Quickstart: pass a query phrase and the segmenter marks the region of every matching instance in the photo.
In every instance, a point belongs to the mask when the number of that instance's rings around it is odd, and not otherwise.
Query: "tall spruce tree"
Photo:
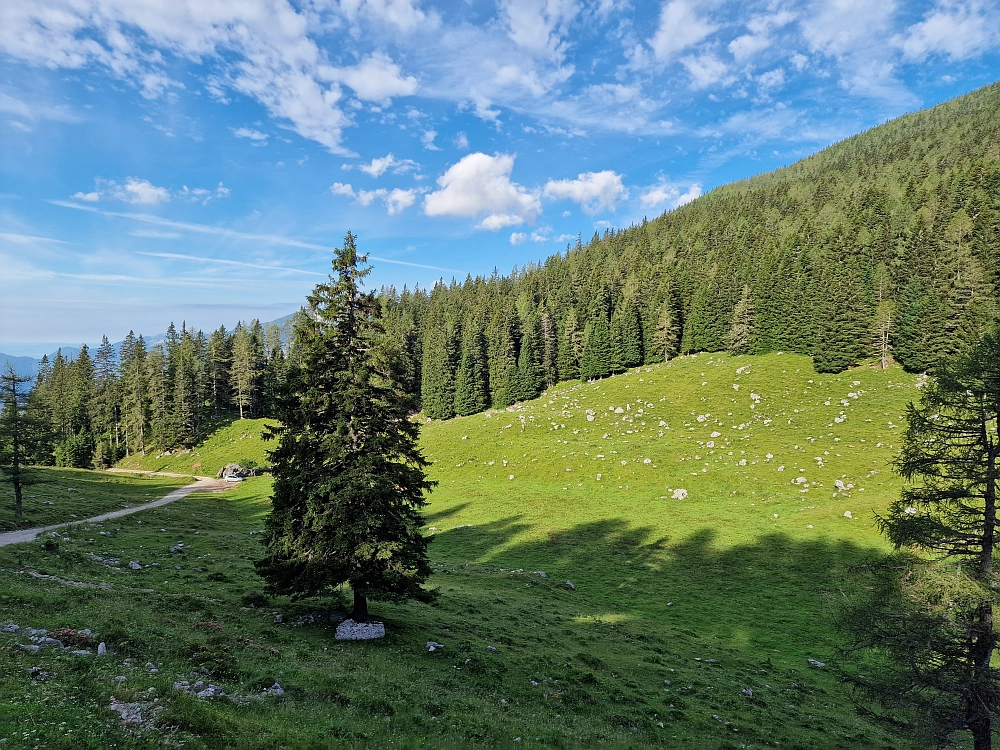
[[[487,408],[489,398],[486,340],[481,330],[474,320],[469,319],[463,327],[463,334],[461,358],[455,382],[455,412],[462,417],[480,412]]]
[[[658,313],[653,341],[657,354],[662,357],[662,361],[668,361],[678,355],[680,346],[681,330],[676,312],[671,299],[667,298],[661,305]]]
[[[754,305],[749,285],[744,285],[739,301],[733,311],[729,330],[726,341],[728,351],[734,354],[746,354],[755,352]]]
[[[446,319],[441,309],[429,322],[424,335],[421,393],[421,404],[424,412],[432,419],[447,419],[455,415],[455,332]]]
[[[611,320],[612,356],[612,371],[621,372],[631,367],[641,365],[643,361],[643,337],[641,315],[638,302],[638,294],[633,280],[627,288]]]
[[[544,348],[543,332],[540,317],[536,309],[528,303],[521,317],[521,328],[522,334],[517,362],[517,381],[515,399],[520,402],[536,398],[541,392],[545,384],[543,364]]]
[[[421,586],[431,572],[420,513],[432,484],[425,476],[426,463],[417,446],[418,425],[408,418],[414,404],[388,369],[378,370],[371,343],[380,332],[380,308],[373,294],[362,292],[361,285],[367,275],[366,256],[358,256],[354,235],[349,232],[334,259],[330,282],[317,285],[308,299],[310,316],[300,318],[294,332],[303,357],[301,366],[295,367],[278,407],[281,424],[267,433],[279,443],[270,454],[274,477],[272,509],[266,523],[267,556],[255,565],[273,592],[305,596],[331,592],[342,583],[350,584],[354,597],[352,618],[361,621],[368,619],[368,600],[430,600],[434,593]]]
[[[851,679],[871,705],[880,705],[891,724],[909,727],[922,744],[945,745],[958,730],[969,730],[976,750],[992,748],[992,725],[1000,713],[1000,672],[990,665],[998,647],[993,608],[997,588],[993,565],[997,542],[997,507],[1000,495],[1000,328],[996,328],[965,353],[937,368],[918,406],[908,406],[908,427],[896,466],[908,483],[885,517],[878,519],[881,530],[898,549],[910,551],[872,567],[874,574],[859,581],[860,590],[840,622],[849,639],[848,652],[859,660]]]
[[[561,334],[559,338],[558,361],[558,372],[560,380],[573,380],[579,377],[583,338],[575,309],[570,307],[564,320]]]

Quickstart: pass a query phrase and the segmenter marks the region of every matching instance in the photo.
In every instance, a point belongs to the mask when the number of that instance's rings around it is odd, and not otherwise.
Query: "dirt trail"
[[[194,492],[203,491],[220,491],[233,485],[224,481],[202,476],[194,476],[195,482],[189,485],[172,491],[160,499],[137,506],[113,511],[86,519],[79,519],[54,525],[4,533],[0,533],[0,547],[13,544],[33,541],[39,534],[83,523],[98,523],[169,504]],[[148,474],[175,477],[186,477],[191,475],[164,472],[146,472],[138,470],[120,469],[110,469],[111,472]]]

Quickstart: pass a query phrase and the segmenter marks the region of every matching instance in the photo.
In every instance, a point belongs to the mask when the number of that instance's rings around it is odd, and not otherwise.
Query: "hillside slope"
[[[923,372],[976,336],[996,310],[1000,276],[1000,87],[998,83],[925,111],[909,114],[844,141],[788,167],[722,187],[669,214],[619,232],[611,231],[507,277],[478,278],[436,287],[428,294],[387,294],[385,305],[392,333],[410,356],[413,389],[421,392],[426,412],[437,419],[482,410],[484,399],[470,396],[470,382],[485,390],[487,403],[501,407],[537,396],[543,388],[562,380],[597,377],[688,352],[730,350],[751,353],[790,351],[811,355],[818,371],[838,372],[869,358],[895,359],[910,371]]]

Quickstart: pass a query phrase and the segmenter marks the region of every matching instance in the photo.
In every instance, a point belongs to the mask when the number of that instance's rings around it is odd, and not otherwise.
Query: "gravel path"
[[[49,526],[4,533],[0,533],[0,547],[13,544],[33,541],[39,534],[70,526],[86,523],[98,523],[128,515],[141,511],[165,505],[180,499],[194,492],[203,491],[220,491],[233,485],[220,480],[196,475],[194,483],[172,491],[160,499],[137,506],[114,511],[90,518],[77,520]],[[188,475],[164,472],[144,472],[136,470],[112,469],[108,471],[123,473],[137,473],[176,477],[183,477]]]

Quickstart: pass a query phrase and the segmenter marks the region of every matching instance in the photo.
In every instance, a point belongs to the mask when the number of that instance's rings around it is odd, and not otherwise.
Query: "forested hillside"
[[[868,359],[884,364],[894,358],[910,371],[925,371],[974,336],[995,312],[1000,269],[1000,85],[995,84],[932,109],[908,115],[851,138],[784,169],[728,185],[658,219],[618,232],[612,231],[505,277],[467,278],[464,283],[438,284],[430,293],[388,290],[383,297],[389,329],[408,355],[410,384],[421,392],[424,412],[437,419],[536,397],[544,387],[560,380],[601,377],[633,366],[696,351],[766,352],[784,350],[812,355],[817,371],[837,372]]]
[[[248,325],[239,324],[229,333],[223,326],[208,335],[182,325],[180,332],[171,323],[164,341],[148,348],[143,338],[130,332],[117,352],[106,336],[93,356],[85,344],[72,360],[59,351],[51,362],[44,356],[26,404],[22,441],[28,445],[34,464],[77,467],[108,466],[124,456],[159,448],[193,445],[222,419],[270,416],[287,367],[281,329],[273,323],[265,327],[255,320]]]

